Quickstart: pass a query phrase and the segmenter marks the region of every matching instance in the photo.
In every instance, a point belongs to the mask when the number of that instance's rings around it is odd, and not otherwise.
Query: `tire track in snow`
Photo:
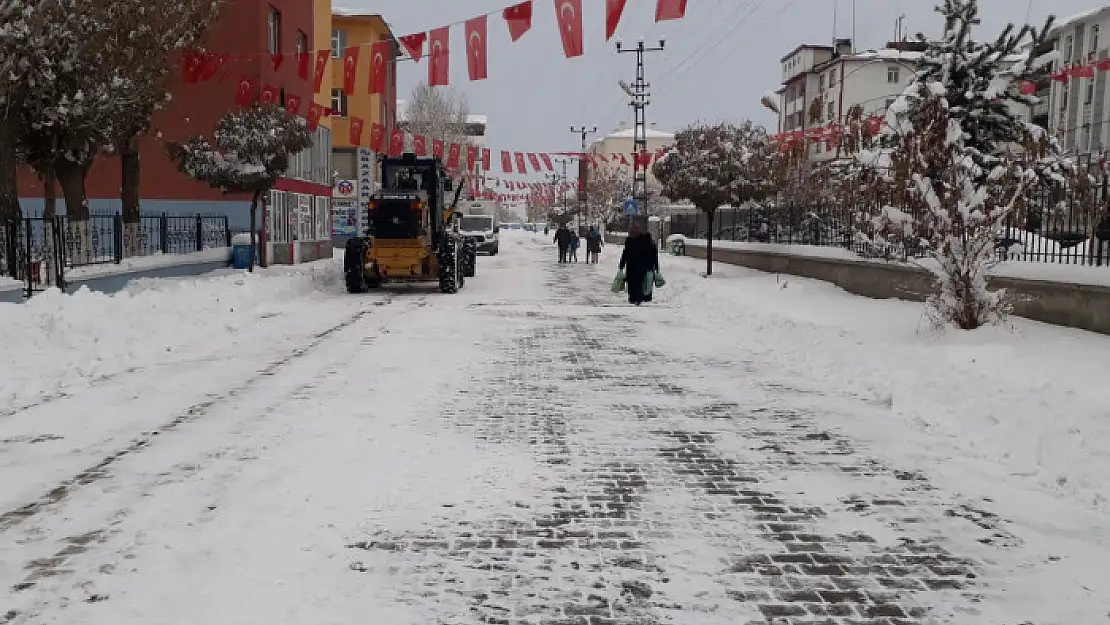
[[[158,438],[206,415],[214,408],[233,399],[274,375],[292,362],[306,355],[324,343],[330,336],[353,325],[371,313],[374,308],[367,308],[314,335],[310,342],[294,349],[281,358],[272,362],[257,372],[242,384],[229,391],[193,405],[180,414],[156,429],[145,432],[120,449],[73,476],[61,482],[31,502],[0,514],[0,533],[6,532],[33,518],[53,506],[62,502],[74,493],[106,477],[112,465],[151,446]],[[395,298],[392,294],[372,303],[374,307],[383,307],[392,304]]]

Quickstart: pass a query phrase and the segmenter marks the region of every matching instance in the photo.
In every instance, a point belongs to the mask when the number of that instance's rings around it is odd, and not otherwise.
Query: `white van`
[[[500,225],[499,218],[500,206],[496,201],[488,200],[477,200],[467,203],[461,207],[462,216],[460,224],[461,233],[467,238],[476,242],[478,252],[485,252],[491,255],[496,255],[499,250],[499,243]]]

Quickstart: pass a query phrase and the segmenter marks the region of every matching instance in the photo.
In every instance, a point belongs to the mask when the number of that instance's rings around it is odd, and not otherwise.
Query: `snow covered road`
[[[967,336],[932,337],[915,332],[919,311],[912,303],[860,301],[824,285],[725,268],[709,282],[697,276],[701,261],[666,258],[667,285],[654,305],[633,309],[608,292],[614,253],[609,248],[601,266],[557,265],[544,237],[509,232],[499,257],[479,259],[479,275],[457,296],[409,288],[361,297],[342,294],[334,263],[303,269],[150,285],[124,296],[32,302],[39,310],[0,309],[0,320],[30,364],[6,368],[0,411],[0,623],[273,625],[382,624],[680,625],[755,623],[1068,625],[1105,622],[1110,609],[1109,411],[1095,402],[1110,371],[1106,338],[1026,323]]]

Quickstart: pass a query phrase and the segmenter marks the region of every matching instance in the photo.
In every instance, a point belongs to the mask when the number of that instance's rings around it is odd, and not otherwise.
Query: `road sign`
[[[635,216],[639,213],[637,200],[634,198],[627,198],[622,204],[622,211],[625,216]]]

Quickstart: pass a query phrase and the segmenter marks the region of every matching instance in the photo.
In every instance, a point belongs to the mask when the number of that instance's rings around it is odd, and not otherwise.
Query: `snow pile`
[[[828,283],[722,265],[718,269],[721,279],[704,280],[698,259],[660,256],[669,285],[656,293],[657,306],[688,309],[691,327],[711,326],[725,331],[681,334],[689,353],[758,361],[778,369],[785,378],[807,386],[819,380],[820,388],[805,389],[826,397],[831,420],[903,464],[915,464],[931,473],[939,471],[959,490],[999,497],[998,480],[1024,482],[1023,490],[1006,487],[1019,507],[1023,497],[1070,498],[1084,505],[1110,513],[1110,454],[1110,420],[1103,389],[1110,374],[1110,337],[1013,318],[1011,326],[984,327],[972,333],[931,331],[917,303],[855,297]],[[676,329],[667,325],[646,342],[662,341]]]
[[[330,260],[291,268],[277,268],[253,274],[237,272],[215,277],[168,280],[137,280],[120,293],[106,295],[83,288],[71,296],[52,290],[36,296],[24,304],[0,303],[0,340],[8,356],[0,367],[0,414],[79,387],[96,384],[98,380],[128,371],[205,356],[246,340],[262,319],[288,313],[290,302],[310,301],[323,290],[339,291],[340,264]]]

